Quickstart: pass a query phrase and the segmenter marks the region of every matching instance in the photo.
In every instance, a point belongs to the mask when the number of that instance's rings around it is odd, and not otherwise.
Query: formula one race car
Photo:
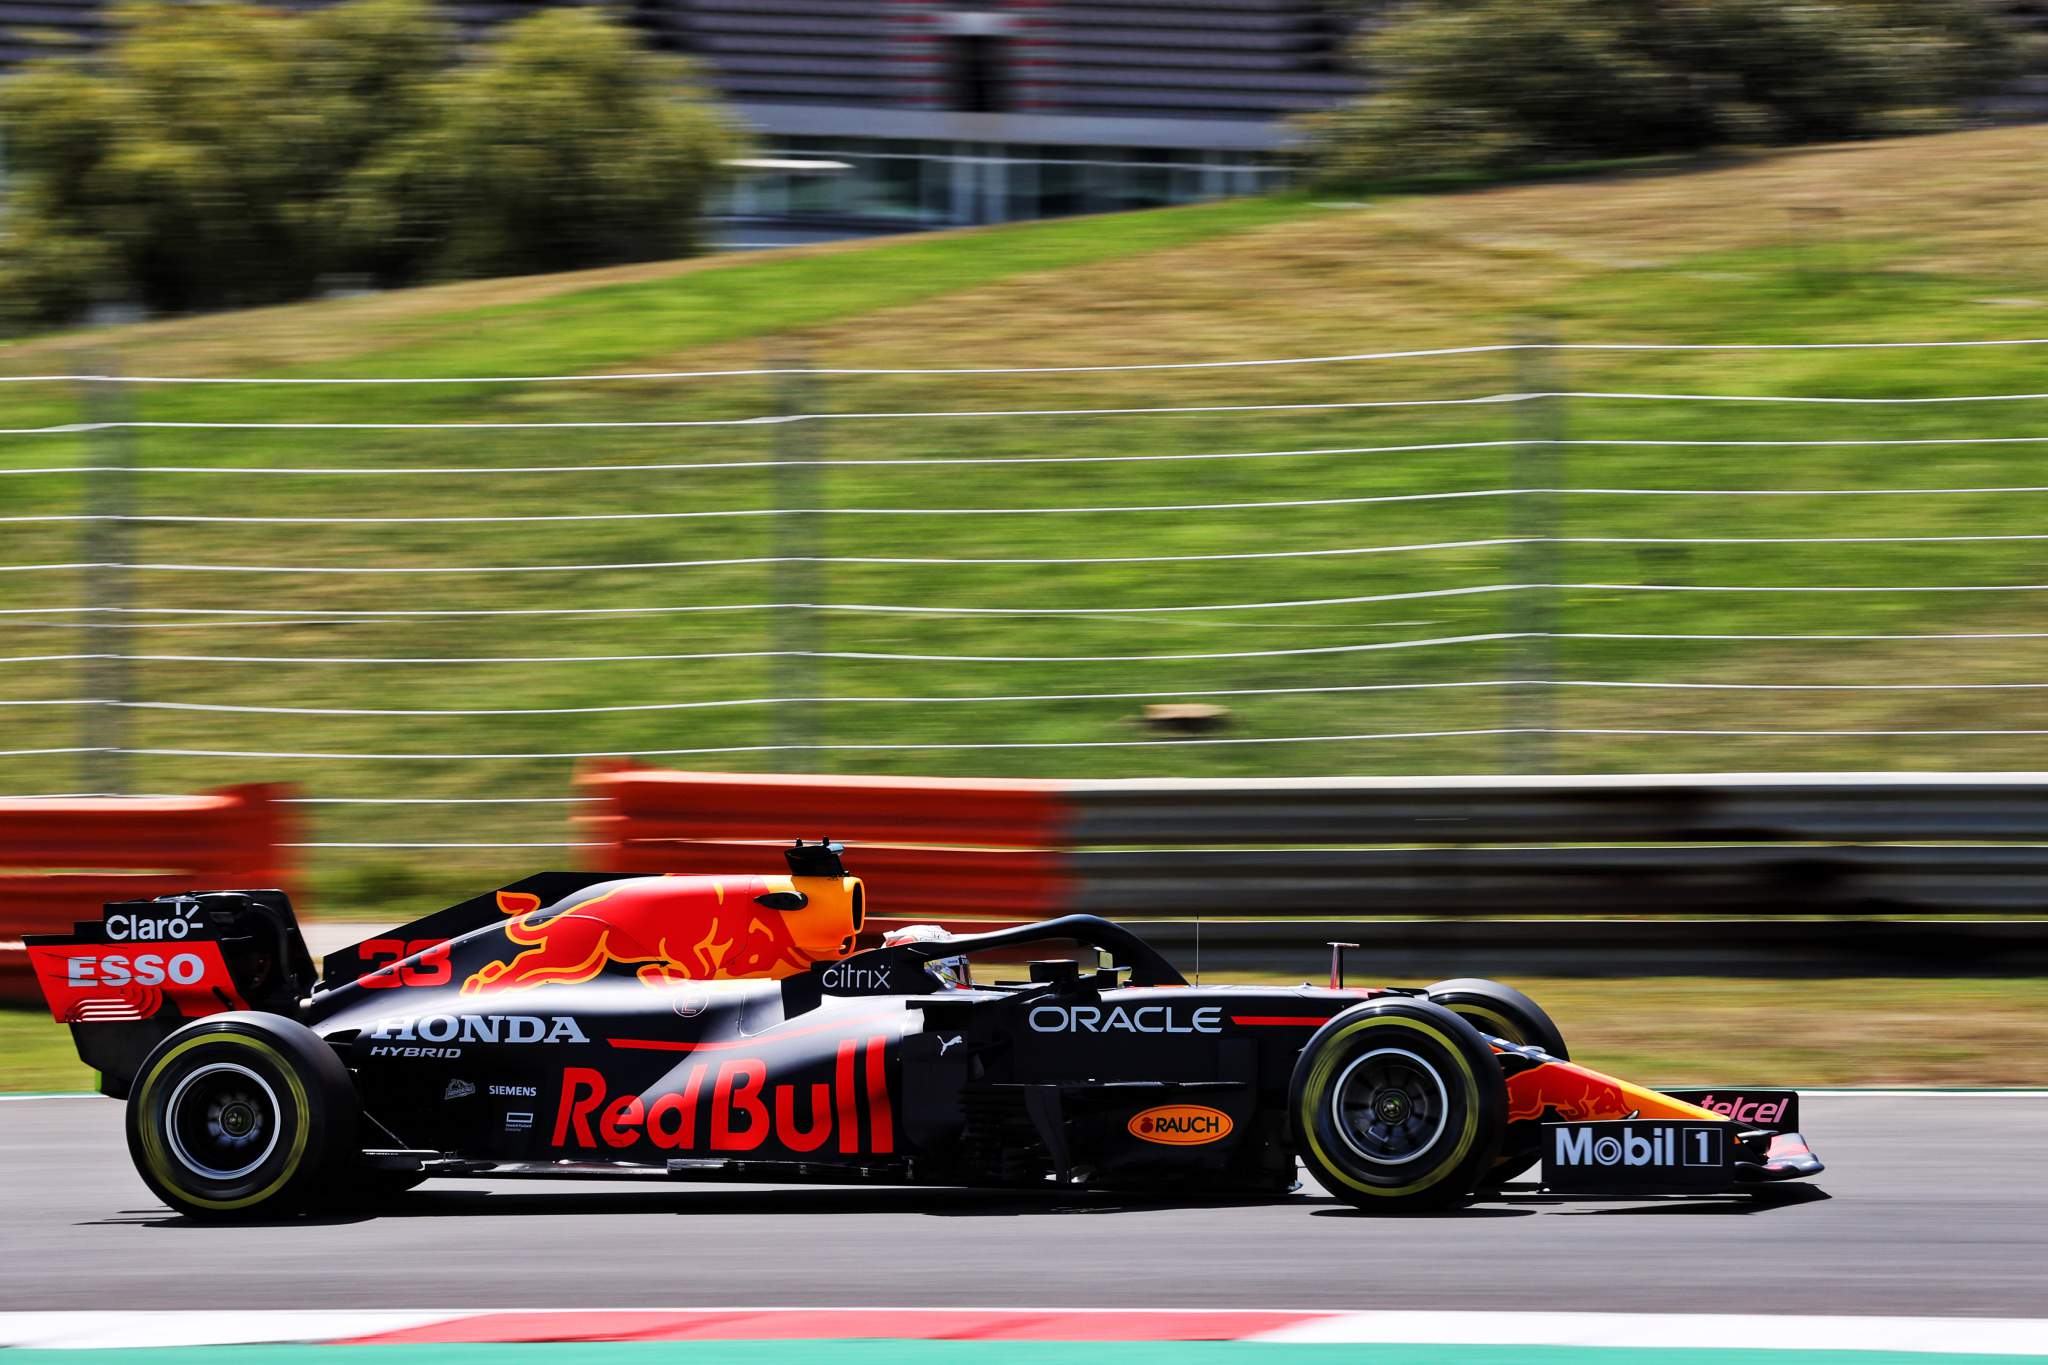
[[[1526,995],[1493,982],[1457,979],[1426,988],[1195,986],[1126,928],[1079,915],[970,935],[913,927],[860,951],[866,897],[834,845],[797,843],[779,877],[542,873],[327,956],[319,979],[282,892],[222,890],[111,904],[72,935],[27,940],[43,992],[110,1096],[126,1099],[128,1144],[143,1179],[171,1207],[198,1218],[266,1216],[403,1190],[435,1175],[667,1175],[693,1178],[1156,1190],[1178,1195],[1281,1194],[1295,1187],[1298,1161],[1331,1193],[1365,1210],[1408,1211],[1461,1205],[1539,1163],[1548,1189],[1601,1196],[1745,1191],[1821,1170],[1796,1128],[1797,1096],[1779,1089],[1660,1093],[1572,1064],[1555,1025]]]

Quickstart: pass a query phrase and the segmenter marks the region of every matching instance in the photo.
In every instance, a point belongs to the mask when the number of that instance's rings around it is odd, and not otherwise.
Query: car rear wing
[[[277,890],[193,892],[105,904],[98,919],[76,922],[70,935],[27,935],[24,942],[37,983],[54,1018],[71,1026],[81,1059],[102,1073],[102,1090],[124,1096],[129,1076],[155,1042],[186,1021],[226,1011],[255,1008],[291,1015],[314,981],[313,966],[287,895]]]

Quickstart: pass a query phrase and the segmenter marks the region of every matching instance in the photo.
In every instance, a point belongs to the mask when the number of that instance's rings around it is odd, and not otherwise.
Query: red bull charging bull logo
[[[1719,1115],[1689,1103],[1572,1063],[1551,1061],[1507,1077],[1510,1122],[1528,1121],[1549,1116],[1557,1120],[1583,1122],[1629,1118],[1718,1119]]]
[[[504,931],[524,951],[484,966],[465,979],[460,991],[466,995],[552,984],[577,984],[594,979],[612,962],[635,966],[637,978],[652,985],[697,980],[783,977],[846,954],[858,927],[859,888],[855,879],[659,876],[604,882],[544,908],[533,894],[498,892],[498,908],[513,918]]]

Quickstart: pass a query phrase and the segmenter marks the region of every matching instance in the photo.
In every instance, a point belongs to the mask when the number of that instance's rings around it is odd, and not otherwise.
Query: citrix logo
[[[886,992],[891,988],[890,975],[886,967],[856,966],[840,963],[827,969],[823,974],[823,984],[827,989],[850,991],[870,990]]]

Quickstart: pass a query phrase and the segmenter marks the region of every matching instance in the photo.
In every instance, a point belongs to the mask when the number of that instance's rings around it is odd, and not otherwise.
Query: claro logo
[[[194,932],[195,925],[191,919],[176,915],[160,916],[148,916],[125,913],[116,913],[105,916],[104,928],[107,939],[111,941],[147,941],[184,940]]]
[[[1140,1140],[1161,1145],[1192,1146],[1213,1143],[1228,1137],[1233,1128],[1233,1121],[1227,1114],[1209,1107],[1194,1105],[1168,1105],[1149,1108],[1131,1117],[1127,1125],[1128,1131]]]
[[[1092,1005],[1071,1006],[1047,1004],[1034,1007],[1028,1015],[1029,1028],[1040,1033],[1084,1032],[1089,1033],[1122,1032],[1152,1034],[1213,1034],[1221,1031],[1221,1008],[1215,1005],[1187,1010],[1168,1005],[1143,1005],[1131,1008],[1119,1005],[1106,1009]]]

